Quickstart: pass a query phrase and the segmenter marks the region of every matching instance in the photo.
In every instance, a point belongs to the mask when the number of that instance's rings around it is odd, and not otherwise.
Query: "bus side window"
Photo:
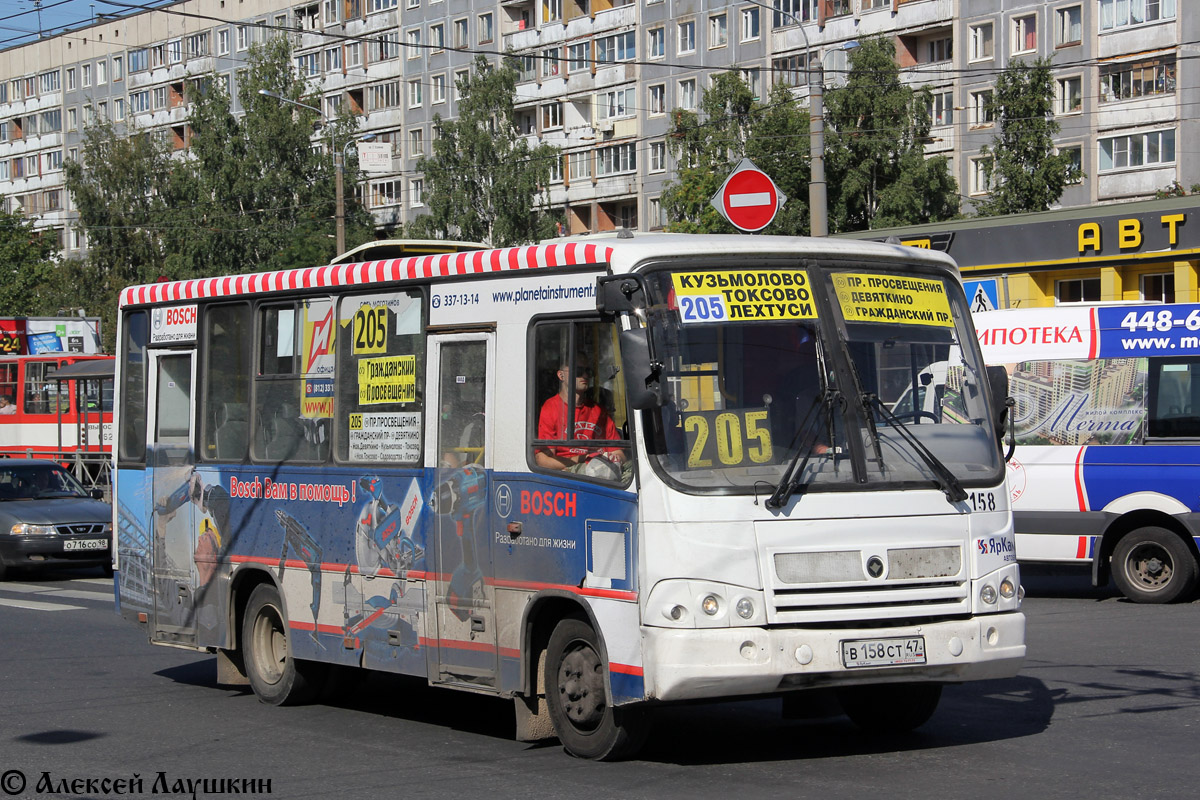
[[[531,396],[532,438],[530,461],[539,469],[569,473],[616,482],[629,478],[630,449],[617,443],[627,438],[624,383],[618,365],[615,326],[610,323],[553,321],[536,324],[534,336],[534,384]]]
[[[207,305],[204,315],[204,351],[205,367],[203,371],[202,453],[204,458],[226,461],[243,461],[249,449],[249,411],[251,364],[251,344],[253,340],[253,327],[250,305],[245,303]]]
[[[1200,437],[1200,359],[1186,358],[1182,359],[1150,359],[1151,371],[1150,388],[1154,391],[1149,424],[1151,437]]]

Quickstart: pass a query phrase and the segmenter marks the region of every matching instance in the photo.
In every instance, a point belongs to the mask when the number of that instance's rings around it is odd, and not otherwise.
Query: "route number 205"
[[[683,424],[688,450],[688,468],[712,468],[716,462],[726,467],[768,463],[772,458],[772,442],[767,420],[768,412],[766,408],[734,411],[706,411],[690,413],[684,417]]]

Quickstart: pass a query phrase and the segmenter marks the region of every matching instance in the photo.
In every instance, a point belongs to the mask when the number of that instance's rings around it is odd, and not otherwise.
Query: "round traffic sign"
[[[780,193],[770,177],[754,166],[733,171],[719,192],[716,205],[729,222],[739,229],[748,232],[757,232],[768,226],[774,218],[780,205]]]

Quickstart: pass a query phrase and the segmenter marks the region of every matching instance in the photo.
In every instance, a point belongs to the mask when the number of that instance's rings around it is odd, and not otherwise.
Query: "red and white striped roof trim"
[[[608,263],[613,249],[603,245],[573,242],[569,243],[450,253],[271,272],[157,283],[128,287],[121,292],[120,306],[192,301],[206,298],[243,295],[299,289],[314,289],[424,278],[450,277],[479,273]]]

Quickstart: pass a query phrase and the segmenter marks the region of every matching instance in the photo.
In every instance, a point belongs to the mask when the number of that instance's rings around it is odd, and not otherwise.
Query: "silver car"
[[[68,472],[52,461],[33,459],[0,459],[0,581],[13,569],[58,566],[103,566],[111,570],[112,510],[109,504],[98,499],[99,491],[90,493]]]

